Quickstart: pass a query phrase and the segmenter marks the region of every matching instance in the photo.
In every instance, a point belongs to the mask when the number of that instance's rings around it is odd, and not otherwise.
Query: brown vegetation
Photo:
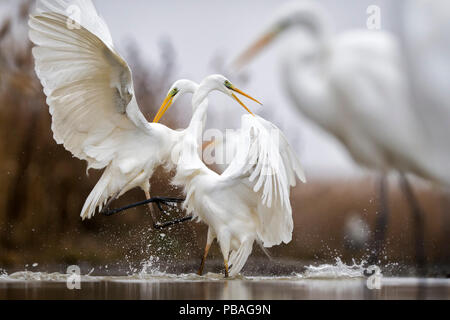
[[[136,232],[135,223],[143,230],[148,229],[149,225],[142,218],[143,209],[124,217],[105,219],[100,217],[85,223],[80,222],[79,213],[85,199],[95,184],[99,176],[99,172],[92,172],[88,178],[85,173],[86,164],[74,158],[53,140],[51,129],[51,119],[41,86],[34,72],[34,64],[31,52],[32,44],[27,40],[26,26],[30,1],[26,1],[21,7],[18,14],[5,21],[0,22],[0,137],[0,182],[0,266],[22,264],[31,261],[53,257],[59,262],[75,260],[82,256],[86,258],[92,254],[95,259],[103,260],[110,255],[122,256],[124,251],[121,244],[119,250],[112,245],[107,246],[111,249],[104,250],[105,244],[118,238],[110,236],[96,236],[109,227],[110,220],[112,225],[110,231],[115,228],[121,233]],[[175,65],[173,48],[166,42],[161,45],[161,64],[146,65],[131,44],[128,49],[129,54],[127,58],[134,72],[134,80],[139,103],[143,112],[149,119],[154,116],[172,80]],[[143,195],[138,190],[125,197],[118,205],[143,199]],[[160,175],[159,180],[160,189],[154,193],[167,189],[160,185],[169,179]],[[175,123],[169,119],[164,121],[175,128]],[[105,253],[105,257],[96,256],[100,252]]]

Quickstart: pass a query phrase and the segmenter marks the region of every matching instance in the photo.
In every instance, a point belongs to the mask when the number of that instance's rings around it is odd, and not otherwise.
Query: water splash
[[[141,264],[141,271],[136,275],[140,278],[143,279],[154,276],[163,276],[165,273],[160,270],[160,264],[159,266],[160,257],[150,256],[151,257],[147,260],[143,261]]]
[[[306,271],[302,274],[297,274],[299,278],[308,279],[348,279],[363,278],[365,277],[364,273],[366,270],[366,261],[362,261],[359,265],[354,259],[352,265],[348,265],[343,262],[340,258],[336,258],[336,264],[325,264],[318,266],[313,266],[311,265],[306,267]]]
[[[224,281],[223,274],[209,273],[203,276],[199,276],[193,273],[173,274],[163,267],[160,257],[151,255],[148,259],[141,262],[139,266],[131,268],[122,277],[105,266],[98,269],[110,271],[107,274],[92,276],[94,268],[87,274],[81,276],[81,280],[87,282],[107,280],[118,281],[205,281]],[[354,260],[350,265],[345,264],[340,258],[335,258],[335,263],[331,264],[310,265],[305,267],[305,271],[301,273],[292,273],[286,276],[260,275],[241,275],[229,280],[256,281],[280,281],[284,280],[288,281],[315,280],[346,280],[361,279],[365,278],[365,273],[368,263],[364,260],[358,263]],[[58,273],[34,272],[26,270],[8,275],[6,271],[0,268],[0,281],[51,282],[65,282],[70,275]]]
[[[7,280],[26,281],[43,281],[60,282],[67,281],[69,275],[58,273],[33,272],[29,271],[23,271],[21,272],[17,272],[10,275],[7,275]]]
[[[9,274],[5,271],[0,271],[0,281],[13,282],[66,282],[69,280],[70,274],[65,274],[56,272],[52,273],[42,272],[22,271]],[[87,275],[81,275],[81,282],[88,282],[97,281],[100,279],[97,277],[90,276],[91,272]]]

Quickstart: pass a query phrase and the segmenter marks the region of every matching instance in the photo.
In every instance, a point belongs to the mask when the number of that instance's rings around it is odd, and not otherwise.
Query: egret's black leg
[[[449,235],[450,235],[450,194],[449,192],[445,190],[441,190],[441,207],[443,220],[441,226],[442,234]],[[444,241],[443,245],[442,249],[441,247],[442,252],[450,253],[450,241]],[[443,255],[440,260],[441,260],[442,265],[446,265],[448,262],[448,255]],[[448,271],[446,275],[448,279],[449,277],[450,279],[450,271]]]
[[[121,192],[119,192],[114,195],[114,196],[109,199],[103,209],[100,213],[101,214],[107,216],[113,215],[115,213],[111,213],[109,208],[112,202],[116,200],[120,193]]]
[[[425,215],[416,196],[415,195],[413,189],[404,173],[400,173],[400,180],[402,189],[405,196],[406,197],[411,209],[414,224],[415,234],[415,240],[416,262],[417,267],[419,276],[425,276],[427,271],[426,258],[424,242],[425,238],[424,231],[425,233]]]
[[[369,265],[374,265],[378,263],[381,254],[383,249],[383,245],[385,242],[386,235],[389,218],[389,204],[387,180],[386,175],[382,174],[379,179],[378,209],[378,214],[376,219],[374,232],[370,249],[371,249],[371,253],[368,261]]]
[[[174,203],[179,203],[184,202],[184,199],[164,198],[156,198],[158,201],[155,202],[157,205],[160,212],[165,214],[170,217],[170,213],[165,211],[162,206],[162,205],[169,206]],[[155,229],[158,230],[164,229],[173,226],[187,222],[191,221],[193,218],[191,215],[190,217],[186,217],[179,219],[174,220],[164,223],[155,223],[154,226]]]
[[[170,215],[163,209],[162,205],[170,206],[172,204],[177,203],[181,203],[185,201],[184,199],[170,198],[158,197],[154,197],[156,198],[151,198],[147,200],[135,203],[121,208],[115,209],[107,209],[107,206],[102,212],[103,215],[108,216],[112,216],[121,212],[134,208],[141,206],[146,205],[153,203],[156,203],[160,211],[168,215]],[[184,218],[178,219],[164,223],[153,223],[154,229],[159,230],[167,228],[190,221],[194,218],[192,217],[186,217]]]
[[[183,218],[179,219],[178,219],[164,223],[161,224],[161,223],[154,224],[154,228],[157,230],[161,230],[164,229],[180,224],[187,222],[192,221],[193,217],[191,216]]]
[[[184,199],[168,198],[160,197],[156,197],[143,201],[137,202],[121,208],[115,209],[109,209],[107,205],[104,210],[101,213],[106,216],[110,216],[138,207],[149,204],[150,203],[161,203],[167,205],[171,203],[180,203],[184,202]],[[111,201],[107,203],[110,204]]]

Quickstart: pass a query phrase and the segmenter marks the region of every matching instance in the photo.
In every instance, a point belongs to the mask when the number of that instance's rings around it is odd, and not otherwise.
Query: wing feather
[[[30,30],[29,37],[36,46],[33,50],[36,66],[36,72],[43,86],[52,117],[52,128],[56,142],[62,144],[77,158],[88,161],[90,168],[102,169],[109,164],[120,150],[120,146],[114,147],[107,154],[92,151],[100,149],[109,136],[122,134],[130,136],[130,131],[148,131],[149,127],[138,107],[134,95],[131,72],[125,61],[115,52],[110,33],[105,23],[98,15],[91,1],[83,0],[70,1],[60,0],[38,0],[37,13],[31,16],[29,22]],[[71,5],[80,9],[79,28],[69,28],[67,24],[68,18],[67,12]],[[69,18],[76,20],[76,15]]]
[[[273,124],[259,117],[246,116],[242,117],[242,127],[236,148],[236,155],[222,176],[226,178],[248,180],[255,193],[259,194],[261,198],[257,211],[261,225],[259,236],[267,248],[284,242],[289,242],[292,237],[293,224],[292,217],[292,209],[290,203],[290,188],[295,186],[297,178],[304,182],[306,181],[303,169],[298,159],[283,133]]]
[[[166,142],[170,140],[170,130],[163,126],[160,131],[148,123],[140,111],[135,98],[131,70],[123,58],[115,51],[110,32],[103,20],[99,17],[91,0],[38,0],[36,12],[29,19],[29,39],[36,45],[33,50],[36,72],[42,84],[52,118],[52,129],[55,141],[62,145],[76,157],[88,162],[89,168],[100,169],[106,168],[101,178],[87,199],[81,214],[82,218],[92,218],[97,208],[101,208],[111,197],[116,197],[136,187],[147,189],[154,166],[161,164],[164,156],[154,150],[158,143],[155,139],[167,139],[159,144],[170,150]],[[67,23],[73,20],[80,25],[73,28]]]
[[[38,0],[36,7],[36,11],[38,14],[52,12],[67,16],[71,21],[80,25],[100,39],[106,44],[111,47],[113,47],[113,41],[109,30],[105,22],[98,14],[91,0]]]

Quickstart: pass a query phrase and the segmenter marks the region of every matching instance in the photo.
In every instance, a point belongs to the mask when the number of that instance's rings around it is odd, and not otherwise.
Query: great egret
[[[33,50],[36,66],[36,72],[43,86],[52,117],[52,128],[56,142],[61,144],[77,158],[87,161],[89,169],[105,169],[101,178],[87,199],[81,213],[82,219],[91,218],[98,207],[101,211],[107,200],[111,201],[139,186],[150,200],[150,179],[155,169],[161,165],[172,167],[171,152],[175,144],[181,139],[183,132],[178,132],[156,123],[149,124],[140,111],[134,92],[131,70],[126,62],[115,50],[111,35],[106,24],[99,16],[91,0],[38,0],[36,12],[29,18],[30,39],[36,46]]]
[[[297,177],[305,183],[304,173],[299,161],[281,131],[271,123],[253,114],[243,116],[241,129],[235,156],[227,169],[220,175],[209,169],[202,161],[199,155],[202,133],[205,125],[208,106],[208,95],[213,91],[219,91],[234,98],[251,113],[245,105],[237,99],[233,92],[243,93],[235,88],[229,80],[219,75],[214,75],[205,79],[195,91],[193,99],[194,114],[185,135],[178,145],[177,172],[172,184],[183,186],[187,195],[184,207],[196,218],[209,226],[206,247],[199,274],[203,273],[205,261],[213,241],[217,238],[223,255],[226,277],[238,275],[252,251],[254,242],[258,241],[265,247],[270,247],[291,241],[293,228],[292,211],[289,197],[291,187],[295,186]],[[173,95],[179,96],[181,91],[175,83],[162,107],[161,118],[171,105]],[[244,95],[252,100],[257,101],[248,95]]]
[[[424,264],[423,241],[423,217],[410,185],[404,173],[412,173],[428,180],[442,184],[450,184],[449,174],[441,169],[434,160],[434,150],[430,149],[421,121],[410,104],[410,94],[405,72],[403,68],[401,51],[395,38],[387,32],[362,30],[348,32],[334,36],[329,23],[330,19],[318,4],[308,1],[298,1],[283,8],[263,36],[236,60],[235,67],[240,68],[256,56],[259,51],[288,30],[294,30],[303,37],[301,42],[291,41],[289,50],[282,60],[283,80],[292,100],[304,115],[342,142],[357,163],[365,167],[377,170],[383,174],[380,183],[380,199],[387,199],[384,174],[393,169],[401,172],[402,185],[411,205],[417,225],[422,225],[416,228],[419,265]],[[376,227],[377,242],[384,238],[384,228]],[[387,215],[382,213],[378,225],[382,224]],[[377,252],[381,250],[378,244]]]

